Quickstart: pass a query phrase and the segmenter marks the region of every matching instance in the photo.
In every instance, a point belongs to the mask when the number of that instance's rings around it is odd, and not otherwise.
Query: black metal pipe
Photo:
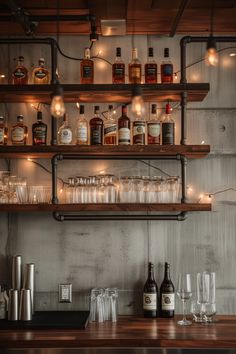
[[[51,159],[52,169],[52,204],[58,204],[59,201],[57,195],[57,171],[58,159],[58,155],[56,155]]]
[[[185,156],[181,156],[181,171],[182,189],[182,194],[181,203],[186,203],[187,201],[187,158]]]
[[[20,21],[22,25],[25,25],[25,21],[26,17],[30,22],[44,22],[63,21],[84,22],[88,22],[95,21],[96,17],[92,15],[88,14],[84,14],[86,15],[26,15],[22,17],[22,15],[20,18],[15,16],[5,15],[7,16],[1,15],[0,17],[0,21],[3,22],[11,22],[15,18],[17,21],[22,20]]]
[[[187,92],[185,91],[181,93],[181,137],[180,144],[185,145],[187,144],[187,121],[186,117],[187,101]]]
[[[83,155],[80,153],[75,153],[71,154],[60,154],[64,160],[85,160],[83,159],[90,160],[99,160],[97,159],[104,160],[139,160],[143,159],[143,155],[137,155],[133,156],[129,155],[126,156],[122,155],[114,155],[116,156],[104,155],[101,156],[97,155],[90,155],[92,156],[86,155],[88,154]],[[156,156],[150,155],[146,156],[145,155],[145,160],[179,160],[179,155],[170,155]]]

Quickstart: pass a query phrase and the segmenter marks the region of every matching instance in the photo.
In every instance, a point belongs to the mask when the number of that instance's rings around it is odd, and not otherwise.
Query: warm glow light
[[[60,194],[62,194],[63,193],[63,189],[61,188],[60,190]]]
[[[32,159],[31,158],[27,158],[27,161],[32,161]]]
[[[100,174],[105,174],[105,171],[103,170],[98,173]]]
[[[55,95],[52,100],[50,110],[52,116],[56,118],[60,118],[64,116],[65,112],[65,105],[63,99],[64,98],[60,95]]]
[[[201,144],[205,144],[205,141],[203,140],[202,139]]]
[[[113,114],[116,114],[116,110],[113,110]]]
[[[191,193],[193,192],[193,188],[191,186],[187,186],[187,190],[190,194]]]
[[[200,194],[199,197],[199,199],[202,199],[203,198],[203,194]]]
[[[0,78],[5,78],[5,76],[6,75],[2,74],[1,73]]]
[[[137,116],[143,116],[141,115],[145,114],[145,106],[144,101],[141,95],[137,96],[134,96],[132,99],[131,109],[133,113],[134,112]]]
[[[206,64],[212,66],[216,66],[218,63],[218,53],[216,48],[208,48],[206,52],[205,58]]]
[[[99,50],[98,53],[98,55],[101,55],[103,51],[101,50]]]
[[[236,56],[236,53],[232,53],[234,52],[228,54],[230,55],[228,56],[232,57]]]
[[[78,102],[76,102],[76,106],[79,110],[80,108],[80,103]]]
[[[176,79],[178,78],[178,74],[176,72],[174,75],[175,80]]]

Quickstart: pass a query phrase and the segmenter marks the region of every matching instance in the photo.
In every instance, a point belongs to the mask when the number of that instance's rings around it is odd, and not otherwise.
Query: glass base
[[[177,322],[179,324],[177,325],[187,326],[192,324],[192,322],[188,320],[183,320],[185,319],[181,320]]]

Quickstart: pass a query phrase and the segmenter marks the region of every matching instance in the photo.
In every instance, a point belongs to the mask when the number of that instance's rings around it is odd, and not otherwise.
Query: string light
[[[232,57],[236,56],[236,53],[232,52],[228,54],[230,55],[228,56]]]
[[[201,142],[201,145],[205,144],[205,141],[203,139]]]
[[[78,102],[76,102],[76,106],[79,110],[80,108],[80,103]]]
[[[178,75],[176,71],[174,74],[174,78],[177,79],[178,77]]]
[[[0,78],[5,78],[6,77],[3,73],[2,75],[1,73]]]

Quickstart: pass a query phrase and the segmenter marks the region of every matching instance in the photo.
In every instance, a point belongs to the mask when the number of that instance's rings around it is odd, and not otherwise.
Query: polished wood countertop
[[[101,324],[95,323],[89,324],[85,330],[0,330],[0,348],[61,348],[98,347],[133,347],[192,348],[236,348],[236,316],[218,316],[215,323],[206,325],[202,324],[194,324],[190,326],[184,327],[177,325],[177,321],[179,316],[173,319],[146,319],[136,316],[120,316],[117,323],[106,322]]]

